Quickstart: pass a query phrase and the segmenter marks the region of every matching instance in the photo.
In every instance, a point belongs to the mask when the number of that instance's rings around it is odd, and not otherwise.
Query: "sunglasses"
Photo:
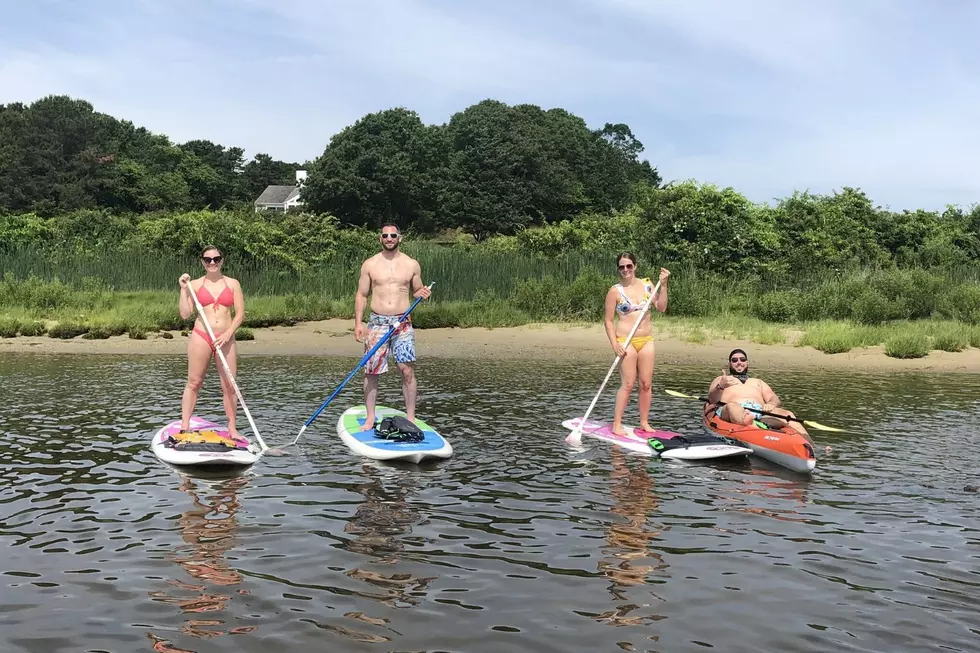
[[[397,239],[400,235],[396,233],[382,233],[380,238],[387,239]]]
[[[202,256],[202,261],[207,264],[216,263],[220,263],[223,257],[220,255],[211,257]]]
[[[738,362],[747,362],[747,358],[743,357],[734,357],[729,360],[733,363]]]
[[[629,270],[634,268],[634,264],[626,264],[624,265],[620,265],[618,266],[619,270]]]

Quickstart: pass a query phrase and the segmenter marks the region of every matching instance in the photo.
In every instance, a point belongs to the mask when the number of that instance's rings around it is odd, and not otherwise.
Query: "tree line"
[[[302,163],[278,161],[263,152],[246,163],[242,149],[200,140],[177,144],[132,123],[96,111],[89,102],[64,96],[47,96],[27,106],[17,103],[0,106],[0,211],[51,216],[83,209],[102,209],[116,214],[241,208],[252,203],[269,184],[293,185],[297,168],[309,170],[302,192],[305,212],[333,214],[342,225],[375,227],[393,220],[420,234],[459,227],[479,238],[572,217],[584,211],[603,212],[623,209],[637,198],[637,187],[660,185],[657,170],[637,157],[644,148],[625,124],[607,124],[601,129],[591,130],[581,118],[561,109],[544,110],[534,105],[509,106],[491,99],[466,108],[443,125],[424,125],[416,113],[400,107],[370,114],[333,136],[318,159]]]
[[[389,220],[420,236],[457,231],[461,246],[552,257],[578,252],[608,253],[630,248],[651,264],[684,264],[708,272],[789,280],[811,273],[867,267],[916,267],[951,270],[980,261],[980,207],[949,207],[943,211],[893,210],[877,207],[861,190],[848,187],[828,195],[797,192],[772,204],[755,204],[735,190],[691,181],[664,185],[655,167],[639,157],[644,148],[625,124],[609,124],[594,130],[568,111],[484,100],[453,115],[445,125],[425,125],[414,112],[399,107],[370,114],[331,137],[320,157],[303,163],[277,161],[264,153],[245,163],[242,149],[197,140],[181,144],[94,110],[90,103],[54,95],[29,105],[0,105],[0,252],[33,248],[92,253],[114,248],[165,249],[189,256],[217,234],[243,260],[276,260],[295,270],[375,246],[370,232]],[[252,202],[268,184],[292,184],[299,168],[308,170],[299,212],[252,212]]]

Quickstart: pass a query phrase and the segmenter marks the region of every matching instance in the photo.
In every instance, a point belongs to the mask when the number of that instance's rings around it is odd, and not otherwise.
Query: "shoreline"
[[[922,358],[898,359],[884,355],[884,346],[857,348],[845,353],[827,354],[810,347],[798,347],[792,344],[764,345],[742,339],[714,338],[705,343],[693,343],[654,326],[657,364],[690,364],[723,365],[729,352],[736,347],[744,348],[760,368],[824,370],[972,373],[980,372],[980,349],[970,348],[957,353],[934,351]],[[552,324],[548,323],[490,329],[481,327],[416,329],[418,359],[435,358],[576,361],[612,361],[613,356],[601,324]],[[255,340],[238,341],[239,356],[328,356],[360,358],[364,355],[363,346],[354,340],[350,319],[329,319],[284,326],[251,329]],[[136,355],[183,355],[186,351],[186,340],[179,331],[173,331],[171,340],[153,332],[144,340],[131,339],[126,335],[90,340],[79,337],[68,339],[22,336],[0,339],[0,353]]]

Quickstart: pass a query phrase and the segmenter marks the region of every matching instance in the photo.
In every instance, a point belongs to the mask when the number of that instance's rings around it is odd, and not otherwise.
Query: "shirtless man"
[[[768,384],[760,379],[749,377],[747,356],[743,349],[734,349],[729,356],[729,369],[713,380],[707,396],[706,412],[714,412],[724,420],[735,424],[750,425],[757,419],[772,428],[781,428],[787,424],[800,433],[813,445],[813,441],[801,422],[784,420],[777,417],[762,415],[759,411],[770,412],[790,417],[796,417],[793,413],[781,407],[781,400]],[[717,402],[726,402],[721,407]]]
[[[355,339],[365,344],[365,353],[374,346],[410,307],[412,297],[428,299],[432,292],[422,283],[420,266],[417,261],[399,250],[401,235],[398,226],[389,224],[382,227],[380,237],[381,251],[365,261],[362,265],[355,300]],[[364,367],[365,375],[364,386],[366,417],[363,430],[374,428],[375,422],[374,412],[380,374],[387,372],[389,357],[393,356],[402,377],[402,387],[407,417],[415,422],[416,383],[413,364],[416,359],[414,330],[410,316],[397,327],[391,338],[373,354]],[[371,297],[371,312],[366,326],[362,321],[369,293]]]

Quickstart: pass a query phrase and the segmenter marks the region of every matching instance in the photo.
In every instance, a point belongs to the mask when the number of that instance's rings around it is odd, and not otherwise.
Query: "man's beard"
[[[737,373],[730,365],[729,370],[731,375],[739,379],[742,383],[746,382],[749,376],[749,368],[747,364],[743,373]]]

